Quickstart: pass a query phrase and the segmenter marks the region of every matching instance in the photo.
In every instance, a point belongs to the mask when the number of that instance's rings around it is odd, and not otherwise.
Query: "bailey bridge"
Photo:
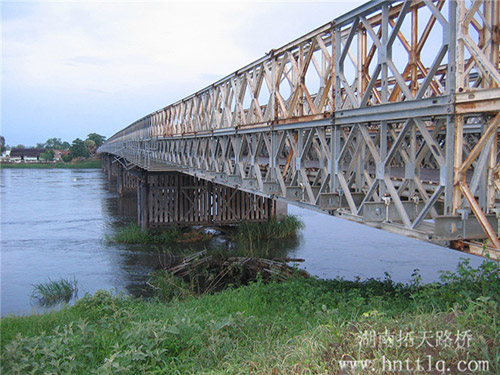
[[[291,203],[400,234],[483,254],[487,249],[493,257],[500,251],[500,155],[499,151],[500,105],[499,45],[500,41],[500,2],[484,0],[440,0],[386,1],[373,0],[291,42],[190,96],[147,115],[112,136],[100,149],[108,175],[117,177],[119,192],[137,188],[140,220],[143,227],[168,224],[229,223],[241,220],[266,220],[276,212],[277,202]]]

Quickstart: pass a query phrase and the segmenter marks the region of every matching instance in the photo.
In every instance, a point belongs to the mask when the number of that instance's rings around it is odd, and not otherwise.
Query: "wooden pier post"
[[[147,231],[149,226],[148,213],[149,209],[148,205],[149,185],[147,180],[147,176],[145,176],[138,181],[137,190],[137,202],[138,206],[137,210],[138,216],[138,224],[142,231]]]
[[[273,216],[275,216],[279,221],[288,215],[288,204],[282,201],[277,200],[273,200]]]
[[[116,167],[117,169],[117,191],[120,196],[123,197],[124,193],[124,175],[126,172],[124,174],[124,167],[119,164],[118,163]]]

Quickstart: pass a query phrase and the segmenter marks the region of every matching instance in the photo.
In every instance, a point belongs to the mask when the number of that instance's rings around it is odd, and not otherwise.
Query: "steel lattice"
[[[164,165],[178,166],[183,172],[239,189],[328,211],[332,214],[411,236],[439,241],[487,239],[489,247],[500,249],[498,235],[500,184],[499,110],[500,106],[499,44],[500,40],[500,2],[487,0],[464,1],[427,0],[421,1],[378,1],[372,1],[292,42],[198,92],[141,119],[111,137],[98,151],[119,156],[147,170],[160,170]]]

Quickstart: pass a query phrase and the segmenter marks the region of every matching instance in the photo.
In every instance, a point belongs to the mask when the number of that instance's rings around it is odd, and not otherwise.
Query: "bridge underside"
[[[137,205],[138,223],[142,229],[150,229],[173,226],[218,225],[222,226],[233,225],[242,221],[263,222],[275,216],[286,214],[286,207],[275,202],[271,199],[191,176],[177,171],[173,168],[166,168],[162,171],[148,171],[138,168],[127,169],[119,160],[107,155],[103,155],[103,168],[110,181],[115,179],[117,192],[120,196],[137,195]]]
[[[500,2],[485,0],[450,1],[440,0],[373,0],[288,44],[192,95],[142,118],[111,137],[98,151],[112,156],[127,169],[138,168],[153,172],[171,169],[207,181],[271,199],[299,205],[404,235],[438,243],[494,257],[500,252],[499,226],[500,208]]]

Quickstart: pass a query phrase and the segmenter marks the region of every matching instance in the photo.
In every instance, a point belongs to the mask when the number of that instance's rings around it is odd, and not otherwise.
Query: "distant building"
[[[45,152],[45,149],[29,148],[24,149],[22,148],[12,148],[10,154],[10,160],[13,161],[25,161],[29,162],[38,161],[40,160],[40,155]]]
[[[54,160],[61,160],[63,156],[64,156],[68,155],[70,151],[68,150],[57,150],[55,149],[53,150],[54,154]]]
[[[7,150],[6,150],[2,153],[0,161],[1,160],[3,162],[9,161],[10,159],[10,154],[11,150],[9,149]]]

